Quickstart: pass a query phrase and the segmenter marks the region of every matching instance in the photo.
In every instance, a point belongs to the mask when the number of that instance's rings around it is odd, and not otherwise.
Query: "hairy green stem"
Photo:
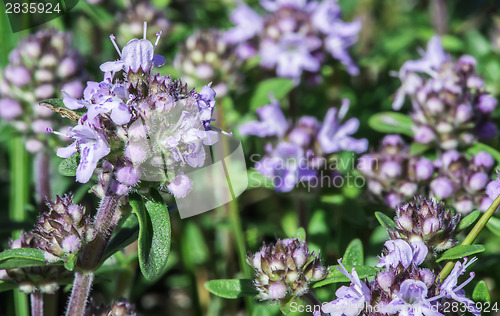
[[[39,212],[41,213],[48,210],[46,202],[50,199],[51,195],[50,184],[50,159],[48,153],[43,150],[35,155],[35,161],[36,183],[36,190],[38,194],[39,201]]]
[[[75,272],[75,277],[71,296],[66,313],[67,316],[83,316],[85,312],[85,308],[87,303],[94,276],[93,272]]]
[[[500,194],[493,202],[487,210],[481,217],[460,245],[471,245],[488,222],[489,220],[494,214],[496,210],[500,204]],[[449,261],[440,273],[440,279],[442,283],[452,270],[455,264],[455,261]]]
[[[31,316],[43,316],[44,314],[44,306],[43,295],[40,291],[35,291],[30,295],[31,303]]]
[[[12,222],[22,222],[27,220],[27,212],[25,207],[28,203],[29,191],[29,179],[28,162],[29,158],[25,148],[24,140],[20,135],[11,140],[10,155],[10,200],[9,217]],[[16,290],[13,291],[14,299],[15,314],[18,316],[28,316],[29,314],[28,300],[27,295]],[[13,238],[19,238],[20,234],[20,231],[15,231],[11,234]]]

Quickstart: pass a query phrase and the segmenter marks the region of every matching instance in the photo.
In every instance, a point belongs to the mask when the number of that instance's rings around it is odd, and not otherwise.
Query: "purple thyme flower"
[[[396,240],[387,240],[384,244],[388,251],[386,255],[380,258],[380,261],[377,265],[377,267],[381,267],[385,266],[387,268],[391,267],[396,269],[400,263],[406,270],[411,264],[418,266],[425,260],[428,252],[427,246],[421,241],[416,241],[409,244],[405,241],[401,239]]]
[[[358,130],[359,126],[359,120],[353,117],[341,125],[341,121],[344,119],[349,108],[349,99],[342,99],[342,105],[339,110],[332,108],[326,114],[324,122],[318,134],[318,142],[325,153],[329,154],[343,150],[352,151],[359,153],[366,151],[368,147],[368,141],[365,139],[356,139],[350,136]]]
[[[340,61],[351,75],[357,75],[359,71],[346,50],[356,42],[361,26],[360,19],[350,23],[342,21],[340,8],[334,0],[326,0],[319,3],[315,1],[301,0],[281,0],[277,1],[261,0],[260,4],[266,11],[262,17],[242,2],[231,14],[231,20],[236,26],[226,32],[225,38],[228,43],[238,44],[237,53],[241,58],[248,58],[259,52],[261,59],[261,66],[268,68],[275,68],[278,76],[292,78],[298,83],[303,72],[317,73],[324,59],[325,53],[329,53],[332,57]]]
[[[94,171],[97,166],[98,161],[100,160],[110,153],[110,148],[105,136],[94,129],[88,124],[84,124],[85,118],[82,117],[80,125],[71,128],[67,136],[74,139],[76,141],[67,147],[58,149],[57,155],[62,158],[68,158],[74,154],[79,150],[80,154],[80,162],[76,172],[76,178],[78,182],[83,183],[88,182]]]
[[[475,71],[476,62],[473,57],[464,55],[456,61],[445,54],[439,37],[433,36],[429,42],[422,59],[404,63],[399,72],[402,85],[396,93],[393,104],[393,109],[398,110],[402,107],[406,96],[410,98],[412,106],[411,116],[413,123],[414,141],[427,145],[439,147],[446,150],[470,146],[479,138],[490,138],[496,136],[497,128],[491,120],[491,114],[497,104],[495,98],[484,91],[484,82]]]
[[[360,280],[354,267],[350,274],[342,264],[342,260],[338,260],[340,267],[336,268],[345,275],[351,282],[350,287],[344,286],[340,287],[336,292],[337,299],[331,302],[322,305],[322,312],[327,313],[333,316],[339,315],[354,316],[358,315],[365,306],[371,302],[371,291],[365,283]]]
[[[260,121],[252,121],[242,125],[239,130],[241,135],[254,135],[259,137],[276,136],[280,138],[284,136],[289,127],[289,123],[286,119],[277,101],[273,102],[273,103],[257,109],[256,112],[260,119]]]
[[[424,282],[411,279],[407,279],[401,283],[400,289],[396,294],[397,297],[393,299],[390,303],[384,306],[381,311],[385,313],[392,314],[419,316],[425,315],[426,316],[445,316],[438,312],[438,305],[432,303],[433,299],[427,299],[428,290],[427,286]]]

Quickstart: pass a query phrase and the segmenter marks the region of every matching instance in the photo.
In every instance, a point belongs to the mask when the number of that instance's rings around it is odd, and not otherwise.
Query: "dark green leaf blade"
[[[329,284],[343,282],[350,282],[350,280],[340,271],[336,268],[340,268],[339,264],[330,268],[330,272],[328,276],[323,280],[317,282],[311,287],[316,288],[321,287]],[[344,266],[350,274],[354,267],[360,279],[368,277],[375,275],[378,269],[370,266],[360,266],[362,265],[356,266],[344,265]]]
[[[394,221],[386,215],[380,212],[375,212],[375,216],[381,225],[382,226],[388,230],[393,230],[396,225]]]
[[[499,219],[495,217],[491,217],[486,225],[487,228],[495,235],[499,237],[500,237],[500,219]]]
[[[72,156],[61,161],[58,168],[59,173],[64,176],[69,176],[73,177],[76,176],[76,171],[78,167],[80,161],[80,157],[79,153],[76,153],[72,155]]]
[[[17,249],[7,249],[0,253],[0,269],[8,269],[30,267],[41,266],[45,266],[47,265],[45,261],[44,254],[43,250],[28,248],[19,248]]]
[[[257,290],[255,288],[250,279],[221,279],[217,280],[212,280],[205,283],[205,288],[211,293],[217,296],[228,299],[235,299],[247,296],[254,296],[258,294]]]
[[[481,214],[481,211],[477,210],[475,211],[474,211],[469,214],[460,221],[458,225],[458,230],[462,230],[470,226],[478,219]]]
[[[139,194],[132,194],[130,197],[130,204],[139,221],[138,251],[139,255],[139,263],[141,271],[146,279],[151,280],[155,280],[161,276],[168,258],[169,250],[170,252],[171,233],[170,220],[167,207],[162,198],[156,191],[151,191],[152,199],[145,202]]]
[[[253,112],[258,108],[271,103],[270,96],[278,100],[282,99],[284,97],[293,89],[295,85],[292,79],[284,78],[272,78],[260,82],[257,86],[250,100],[250,108]]]
[[[445,260],[453,260],[458,259],[475,254],[485,251],[485,247],[482,245],[458,245],[444,252],[441,257],[435,262],[439,262]]]
[[[0,281],[0,293],[3,292],[8,291],[14,289],[15,289],[19,286],[17,284],[12,282],[8,282]]]
[[[485,303],[486,302],[490,303],[491,302],[491,298],[488,287],[485,281],[483,280],[482,280],[478,282],[473,291],[472,297],[475,302],[481,302]]]
[[[345,265],[349,265],[353,266],[362,265],[364,264],[364,256],[363,247],[362,243],[360,239],[353,239],[349,244],[342,258],[342,264]]]
[[[403,134],[412,137],[414,133],[412,129],[413,123],[412,119],[407,115],[401,113],[395,112],[381,112],[383,113],[378,113],[371,116],[368,121],[369,126],[376,131],[383,133],[392,133]]]
[[[123,223],[119,228],[117,232],[111,239],[106,248],[105,252],[103,256],[103,262],[112,255],[130,244],[136,240],[138,236],[139,230],[139,225],[136,214],[131,214]]]

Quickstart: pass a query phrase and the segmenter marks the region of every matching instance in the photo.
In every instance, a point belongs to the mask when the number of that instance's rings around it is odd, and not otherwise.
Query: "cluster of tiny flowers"
[[[261,66],[270,69],[275,69],[278,77],[288,77],[299,81],[303,71],[317,73],[326,54],[330,54],[334,58],[340,61],[351,75],[357,75],[359,70],[352,60],[347,49],[356,42],[361,26],[360,19],[353,22],[344,22],[341,18],[341,8],[335,0],[312,1],[306,0],[261,0],[260,3],[266,13],[261,16],[243,2],[233,11],[230,18],[236,26],[225,33],[225,39],[229,43],[238,45],[237,53],[240,58],[246,59],[259,54]]]
[[[65,105],[72,110],[83,108],[87,111],[79,120],[77,126],[72,128],[67,136],[76,140],[69,146],[58,150],[57,155],[66,159],[78,152],[81,158],[76,173],[76,180],[82,183],[88,182],[100,161],[103,172],[112,172],[117,194],[125,194],[142,179],[162,183],[177,197],[184,197],[191,190],[192,184],[184,172],[186,168],[202,167],[205,162],[206,154],[204,145],[211,145],[218,141],[218,134],[210,124],[215,104],[215,92],[208,85],[201,89],[200,93],[188,89],[180,80],[175,81],[168,77],[152,73],[153,68],[164,64],[166,59],[153,53],[159,40],[160,32],[155,45],[146,39],[132,39],[120,52],[112,34],[111,39],[122,59],[102,64],[100,68],[105,74],[102,82],[88,82],[82,101],[68,96],[63,100]]]
[[[39,105],[39,101],[46,99],[61,97],[61,89],[73,97],[82,97],[84,76],[83,66],[79,54],[71,48],[71,38],[69,34],[51,30],[42,30],[20,41],[18,47],[9,54],[9,65],[4,69],[0,83],[0,117],[6,120],[27,137],[26,144],[27,150],[31,152],[39,152],[44,146],[45,135],[48,128],[62,128],[62,122],[54,119],[54,114],[51,110]]]
[[[330,154],[336,153],[343,150],[359,153],[366,151],[368,144],[367,139],[357,139],[351,136],[356,132],[359,126],[359,120],[355,118],[350,118],[346,122],[342,122],[346,115],[349,107],[349,100],[344,99],[340,108],[330,108],[326,114],[324,122],[320,123],[316,118],[309,116],[302,116],[295,124],[291,124],[285,117],[278,103],[276,102],[257,109],[257,114],[260,120],[249,122],[241,126],[239,131],[241,135],[255,135],[261,137],[272,137],[276,140],[275,144],[268,143],[265,148],[267,154],[254,166],[257,171],[267,177],[273,179],[276,191],[289,192],[294,188],[298,181],[309,181],[318,177],[318,171],[325,167],[326,162],[325,157]]]
[[[143,28],[144,22],[147,22],[148,26],[146,36],[145,38],[153,38],[155,34],[161,31],[166,32],[170,29],[170,24],[165,14],[165,10],[160,10],[156,8],[148,1],[144,1],[136,1],[130,2],[126,9],[118,12],[116,20],[118,22],[116,26],[117,30],[117,41],[119,45],[123,46],[131,40],[137,38],[142,38],[144,29]]]
[[[213,82],[213,88],[219,96],[224,96],[240,82],[240,77],[238,71],[241,61],[236,57],[234,46],[229,44],[224,40],[222,32],[217,30],[201,30],[188,37],[174,60],[174,65],[180,72],[184,80],[190,85],[194,86],[201,83]]]
[[[456,244],[455,236],[457,232],[457,226],[460,220],[460,215],[455,215],[453,211],[445,208],[444,203],[433,200],[420,197],[415,197],[413,202],[404,204],[396,208],[396,214],[394,221],[396,225],[393,229],[389,230],[389,234],[393,240],[398,239],[402,239],[409,243],[416,241],[423,241],[430,251],[441,251],[446,250],[452,247]]]
[[[493,201],[485,196],[485,190],[492,172],[494,161],[493,157],[486,152],[480,152],[469,157],[454,150],[449,150],[443,153],[433,162],[424,157],[409,153],[410,148],[399,135],[388,135],[383,139],[379,152],[367,154],[360,157],[358,168],[367,179],[369,192],[371,196],[394,208],[417,195],[431,196],[448,203],[455,208],[458,212],[466,214],[476,209],[486,210]]]
[[[438,234],[433,236],[425,233],[435,227],[446,230],[455,225],[453,218],[439,222],[439,216],[448,216],[442,207],[438,206],[434,202],[417,199],[414,204],[402,207],[399,218],[407,226],[405,216],[410,215],[408,209],[412,209],[411,219],[412,227],[398,227],[397,232],[391,232],[391,239],[385,242],[386,249],[381,257],[378,266],[383,269],[377,273],[373,281],[361,281],[353,267],[350,274],[339,259],[339,269],[351,282],[350,286],[343,286],[336,291],[337,300],[322,305],[322,312],[331,315],[375,315],[388,314],[411,315],[444,315],[444,302],[458,302],[468,306],[468,311],[475,315],[480,315],[473,301],[466,297],[462,288],[473,279],[474,273],[470,272],[470,277],[458,286],[458,279],[477,258],[468,261],[466,257],[463,263],[458,261],[449,276],[443,280],[436,280],[437,276],[436,271],[421,266],[430,258],[428,243],[434,243],[442,239]],[[455,242],[446,235],[444,243],[449,245]],[[407,239],[407,233],[413,234],[414,238]],[[425,218],[424,223],[419,222]],[[400,235],[405,239],[399,239]]]
[[[471,56],[464,55],[455,62],[444,52],[439,37],[435,36],[429,42],[423,58],[419,60],[406,62],[402,67],[399,73],[402,84],[396,95],[393,105],[394,110],[399,110],[403,104],[406,94],[410,97],[412,104],[412,110],[410,114],[414,124],[414,140],[422,144],[439,147],[445,150],[469,146],[479,139],[493,138],[497,133],[496,125],[491,121],[491,114],[496,107],[497,101],[494,97],[484,91],[484,83],[475,70],[476,60]]]
[[[400,136],[391,134],[384,137],[378,152],[362,155],[359,160],[358,168],[367,179],[367,185],[371,196],[392,207],[394,207],[418,194],[423,194],[430,181],[435,169],[432,162],[426,158],[415,155],[409,154],[409,147]]]
[[[45,258],[47,262],[51,263],[66,259],[71,255],[76,255],[84,245],[91,241],[94,237],[94,232],[89,223],[90,219],[85,213],[85,207],[74,204],[71,196],[66,196],[62,197],[57,196],[56,201],[48,203],[49,211],[44,213],[39,217],[38,222],[33,232],[46,243],[41,244],[38,248],[45,251]]]
[[[135,311],[135,306],[128,301],[123,299],[121,299],[112,303],[111,306],[99,305],[95,303],[92,298],[86,308],[84,316],[136,316],[137,314]]]
[[[28,294],[36,291],[48,294],[53,294],[59,289],[59,282],[63,280],[66,277],[71,275],[63,266],[59,265],[53,266],[32,267],[22,268],[15,268],[4,270],[0,270],[0,280],[8,283],[12,283],[16,284],[19,291]],[[39,249],[48,247],[47,242],[32,231],[28,232],[22,232],[20,238],[9,242],[10,249],[26,248]]]
[[[279,240],[273,245],[264,245],[259,252],[248,256],[247,261],[255,270],[254,284],[259,293],[257,297],[262,300],[268,300],[277,301],[285,299],[287,297],[297,297],[306,294],[309,290],[309,284],[325,278],[328,272],[321,264],[319,257],[309,250],[305,242],[294,238]]]

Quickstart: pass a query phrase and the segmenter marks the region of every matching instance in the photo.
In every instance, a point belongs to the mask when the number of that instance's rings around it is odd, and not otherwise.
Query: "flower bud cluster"
[[[454,150],[450,150],[443,153],[434,163],[438,167],[438,171],[437,175],[430,184],[430,188],[432,195],[441,200],[448,201],[459,213],[466,214],[476,209],[480,209],[484,211],[489,207],[492,201],[485,196],[485,190],[490,178],[492,175],[492,168],[494,165],[494,160],[492,156],[486,152],[480,152],[469,157]]]
[[[165,10],[156,9],[149,1],[140,0],[142,1],[135,1],[128,4],[126,9],[119,11],[116,18],[117,24],[115,27],[117,28],[117,40],[119,45],[124,46],[131,40],[136,38],[140,38],[144,37],[143,30],[144,21],[148,23],[148,27],[145,38],[153,38],[159,31],[168,32],[171,26],[165,14]]]
[[[417,241],[423,241],[429,249],[439,251],[446,250],[454,246],[458,242],[455,238],[457,231],[457,226],[460,220],[460,215],[455,215],[453,211],[445,208],[444,203],[433,200],[420,197],[415,197],[414,202],[406,203],[396,208],[396,215],[394,219],[396,226],[388,232],[392,239],[402,239],[408,242]]]
[[[218,141],[218,134],[210,124],[215,104],[215,91],[206,85],[199,93],[189,89],[179,80],[153,73],[153,68],[165,64],[163,56],[155,55],[154,51],[160,37],[160,31],[155,45],[145,39],[130,41],[119,53],[121,60],[103,63],[100,68],[105,73],[103,82],[89,82],[84,92],[84,99],[80,100],[67,96],[64,100],[65,105],[71,110],[83,108],[87,111],[67,135],[76,141],[69,146],[58,150],[59,157],[67,158],[79,152],[81,158],[76,174],[77,181],[84,183],[89,181],[99,162],[105,172],[112,172],[117,184],[116,191],[120,195],[125,194],[142,179],[154,182],[159,182],[177,197],[183,197],[191,190],[191,182],[184,172],[186,168],[194,168],[203,166],[207,155],[204,146],[211,145]],[[117,47],[114,36],[111,35],[112,42]],[[121,72],[125,79],[121,80]],[[103,175],[102,181],[108,176]]]
[[[228,44],[223,38],[223,33],[216,30],[200,30],[187,38],[180,51],[176,56],[174,60],[174,65],[180,72],[183,78],[191,87],[201,83],[213,82],[213,88],[219,96],[224,96],[241,81],[238,73],[238,69],[241,64],[241,60],[236,57],[234,46]]]
[[[311,282],[315,282],[325,278],[328,272],[321,264],[319,257],[309,250],[305,242],[294,238],[278,240],[274,245],[264,245],[259,252],[248,256],[247,261],[255,271],[254,284],[259,293],[257,297],[262,300],[268,300],[277,301],[282,300],[286,297],[297,297],[306,294],[309,290],[309,286]]]
[[[54,112],[38,104],[40,100],[60,97],[62,89],[68,94],[77,98],[82,96],[83,84],[85,77],[82,60],[77,52],[71,48],[71,37],[68,33],[64,33],[53,30],[41,30],[21,40],[18,45],[9,55],[9,65],[4,69],[0,83],[0,117],[10,122],[16,129],[27,137],[26,144],[27,151],[37,152],[43,149],[47,128],[62,128],[64,123],[62,120],[54,120]]]
[[[458,279],[476,259],[456,263],[454,269],[446,279],[437,281],[440,266],[430,265],[431,269],[424,267],[425,262],[435,260],[435,253],[429,253],[430,249],[447,249],[455,244],[454,236],[459,217],[445,210],[444,206],[433,201],[418,198],[412,203],[404,205],[397,209],[396,227],[389,231],[390,239],[384,243],[385,249],[377,267],[382,268],[375,276],[373,281],[361,281],[354,267],[350,274],[339,259],[340,266],[338,269],[351,280],[350,286],[342,286],[336,292],[337,299],[333,301],[322,305],[322,312],[334,315],[341,315],[343,311],[349,310],[351,315],[367,315],[404,314],[417,310],[424,315],[444,315],[444,301],[466,303],[469,307],[469,311],[475,315],[480,315],[473,301],[467,298],[462,288],[473,279],[474,273],[470,272],[470,277],[459,286]],[[375,312],[368,307],[377,307]]]
[[[405,95],[409,96],[412,102],[412,110],[410,114],[414,125],[414,140],[419,143],[431,146],[439,147],[446,150],[470,146],[479,139],[493,138],[497,133],[497,128],[491,120],[491,114],[496,107],[497,101],[493,96],[484,91],[484,82],[476,71],[476,61],[474,57],[465,55],[459,58],[456,62],[447,56],[443,49],[439,37],[435,36],[430,40],[424,57],[420,60],[405,62],[400,71],[400,77],[402,81],[402,86],[397,93],[393,106],[397,110],[401,107],[404,101]]]
[[[121,299],[117,301],[113,301],[113,302],[110,306],[100,305],[96,304],[94,300],[91,299],[89,303],[86,308],[84,316],[136,316],[137,314],[135,311],[135,306],[125,299]]]
[[[240,58],[246,59],[259,54],[261,66],[270,69],[275,69],[278,77],[288,77],[299,81],[303,72],[318,73],[324,59],[324,55],[328,54],[342,63],[351,75],[356,75],[359,71],[346,50],[355,43],[361,27],[360,19],[353,22],[344,22],[341,18],[341,9],[336,0],[325,0],[320,2],[312,1],[273,1],[263,0],[259,2],[266,12],[261,16],[243,2],[231,13],[231,20],[236,26],[228,31],[225,36],[226,42],[238,45],[237,52]]]
[[[400,136],[391,134],[384,137],[378,152],[362,155],[359,160],[358,168],[367,179],[367,184],[369,192],[373,198],[380,200],[387,205],[394,208],[402,202],[413,198],[413,196],[426,193],[425,189],[428,185],[435,171],[433,163],[428,158],[410,154],[409,147]]]
[[[326,160],[327,156],[344,150],[359,153],[366,151],[368,144],[367,139],[357,139],[351,136],[358,130],[359,122],[358,118],[351,118],[343,122],[349,108],[349,99],[344,99],[340,109],[330,107],[322,124],[316,118],[309,116],[303,116],[293,125],[285,117],[278,103],[276,102],[257,109],[257,114],[260,120],[246,123],[240,127],[240,135],[255,135],[261,137],[273,137],[274,144],[269,142],[265,148],[267,154],[255,165],[256,171],[274,180],[275,190],[282,192],[290,192],[299,181],[310,181],[318,178],[319,169],[328,168]],[[337,170],[326,170],[331,173]]]
[[[47,262],[52,263],[61,260],[67,260],[69,256],[76,256],[82,247],[94,238],[94,232],[89,223],[90,219],[85,213],[85,207],[74,204],[71,196],[67,196],[61,197],[57,196],[56,201],[48,203],[49,211],[40,215],[34,233],[45,242],[37,247],[46,252],[45,258]]]
[[[62,266],[45,266],[39,267],[16,268],[4,270],[0,270],[0,280],[9,283],[15,283],[19,291],[28,294],[37,291],[48,294],[54,294],[59,288],[59,283],[66,277],[72,275]],[[39,237],[35,232],[32,231],[28,232],[22,232],[20,238],[9,242],[10,249],[27,248],[41,249],[49,247],[48,246],[47,242]]]

